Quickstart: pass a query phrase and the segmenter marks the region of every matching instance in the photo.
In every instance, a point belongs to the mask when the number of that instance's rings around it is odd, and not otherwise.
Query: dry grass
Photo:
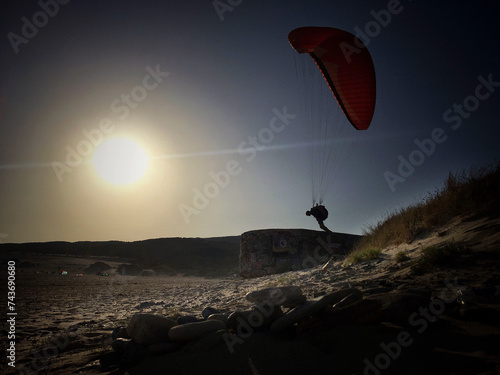
[[[402,263],[410,259],[407,252],[405,251],[398,251],[400,252],[396,253],[394,259],[396,263]]]
[[[379,248],[366,248],[359,251],[353,252],[346,258],[345,264],[356,264],[362,262],[379,258],[382,252],[383,251]]]
[[[447,243],[442,246],[431,246],[423,248],[420,256],[412,266],[412,269],[416,272],[420,273],[434,269],[445,265],[468,253],[468,249],[462,244],[451,242],[452,243]]]
[[[450,172],[448,176],[441,187],[430,193],[421,201],[391,213],[386,214],[384,219],[374,225],[367,226],[364,231],[364,236],[349,256],[353,257],[357,253],[361,253],[371,248],[383,248],[413,241],[416,237],[448,222],[455,217],[477,215],[487,215],[492,212],[498,212],[500,208],[500,161],[489,166],[480,168],[474,168],[457,173]]]

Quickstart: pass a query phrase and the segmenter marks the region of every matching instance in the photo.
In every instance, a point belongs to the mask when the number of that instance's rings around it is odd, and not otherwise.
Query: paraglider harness
[[[328,218],[328,212],[326,208],[321,204],[316,204],[316,205],[312,207],[309,211],[306,211],[306,215],[309,216],[313,216],[317,221],[320,227],[320,228],[329,233],[331,233],[331,232],[322,222]]]
[[[306,213],[307,217],[312,215],[317,220],[319,224],[323,224],[321,223],[328,218],[328,212],[326,208],[322,205],[317,204],[308,211]]]

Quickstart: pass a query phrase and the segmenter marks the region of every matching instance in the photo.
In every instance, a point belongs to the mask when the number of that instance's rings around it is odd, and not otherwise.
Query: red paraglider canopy
[[[349,32],[333,28],[321,27],[304,27],[293,30],[288,37],[291,46],[299,53],[308,53],[313,59],[321,71],[343,112],[351,124],[358,130],[366,130],[370,125],[375,108],[376,86],[375,73],[372,59],[365,45],[359,39]]]

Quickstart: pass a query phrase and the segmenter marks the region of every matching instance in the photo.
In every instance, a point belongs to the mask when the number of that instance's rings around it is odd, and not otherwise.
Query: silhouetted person
[[[313,216],[317,221],[320,227],[320,228],[329,233],[333,233],[324,225],[323,221],[327,219],[328,217],[328,212],[326,208],[322,205],[317,204],[308,211],[306,211],[306,215],[309,216]]]

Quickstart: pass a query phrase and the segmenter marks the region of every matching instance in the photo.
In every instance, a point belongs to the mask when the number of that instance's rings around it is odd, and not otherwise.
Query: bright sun
[[[105,180],[116,185],[128,185],[133,183],[140,179],[146,173],[148,166],[148,157],[146,153],[138,143],[128,138],[113,138],[105,141],[95,150],[92,162],[97,173]]]

